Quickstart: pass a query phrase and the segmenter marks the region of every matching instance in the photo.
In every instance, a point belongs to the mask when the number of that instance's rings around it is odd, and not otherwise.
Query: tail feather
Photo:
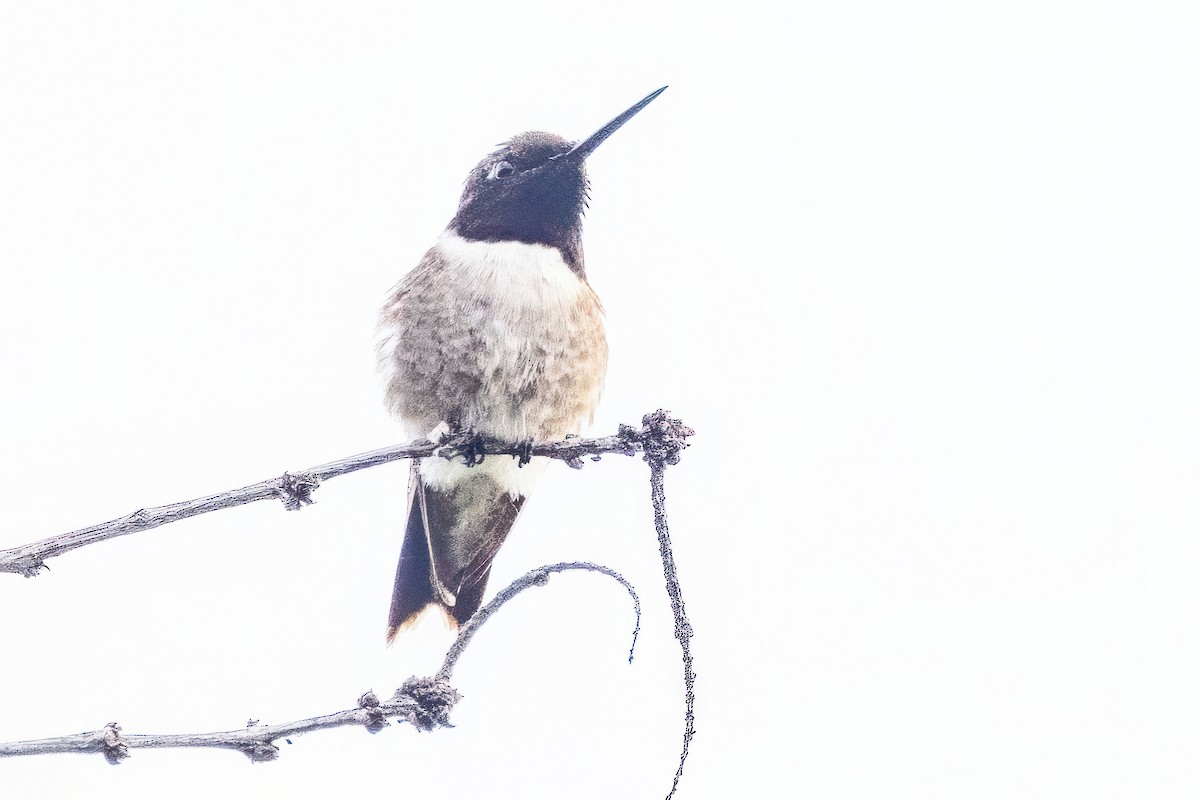
[[[393,641],[400,630],[414,621],[429,605],[439,605],[455,625],[464,624],[480,606],[495,555],[505,540],[524,503],[524,497],[513,497],[484,469],[463,470],[456,480],[437,487],[427,485],[415,460],[410,477],[409,510],[402,551],[397,568],[388,624],[388,642]]]
[[[415,620],[425,608],[439,600],[438,593],[431,581],[432,571],[419,472],[415,460],[410,475],[407,523],[401,553],[397,567],[389,615],[387,638],[388,643],[392,642],[401,628]]]

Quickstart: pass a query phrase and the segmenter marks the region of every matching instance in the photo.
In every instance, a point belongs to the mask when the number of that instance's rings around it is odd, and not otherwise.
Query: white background
[[[594,189],[585,229],[588,273],[607,308],[613,357],[596,433],[665,405],[698,430],[694,446],[668,475],[668,503],[697,658],[698,730],[680,797],[1189,798],[1200,794],[1200,581],[1200,325],[1198,276],[1200,19],[1195,3],[758,3],[618,2],[586,5],[519,0],[495,4],[250,2],[4,2],[0,12],[0,546],[16,545],[154,505],[231,488],[402,439],[382,408],[372,349],[376,308],[451,217],[465,172],[497,142],[528,128],[581,137],[660,84],[672,87],[589,160]],[[404,511],[403,463],[331,481],[303,513],[262,502],[66,554],[35,580],[0,575],[0,742],[90,730],[116,719],[130,732],[201,732],[325,713],[434,669],[449,638],[437,622],[384,649],[383,632]],[[681,730],[681,676],[652,532],[645,464],[613,456],[578,473],[553,465],[495,566],[493,588],[542,562],[594,558],[627,574],[647,607],[638,659],[624,663],[632,613],[621,589],[597,575],[563,575],[505,608],[463,658],[454,730],[339,730],[297,738],[272,765],[222,751],[140,751],[116,769],[94,755],[0,760],[0,793],[11,798],[296,797],[379,793],[436,797],[662,797],[671,783]]]

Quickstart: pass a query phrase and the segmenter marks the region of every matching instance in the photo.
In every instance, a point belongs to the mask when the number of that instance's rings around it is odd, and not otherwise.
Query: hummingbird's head
[[[573,269],[572,256],[578,256],[578,271],[582,269],[581,238],[581,220],[587,197],[587,180],[583,159],[563,158],[575,147],[572,142],[550,133],[528,132],[517,135],[481,161],[467,177],[457,213],[449,227],[466,239],[488,241],[515,241],[557,246]]]
[[[574,143],[550,133],[530,132],[517,135],[481,161],[467,177],[457,212],[448,228],[466,239],[481,241],[513,241],[557,247],[568,266],[579,275],[583,276],[582,219],[589,192],[584,160],[607,138],[667,88],[662,87],[622,113],[582,142]]]

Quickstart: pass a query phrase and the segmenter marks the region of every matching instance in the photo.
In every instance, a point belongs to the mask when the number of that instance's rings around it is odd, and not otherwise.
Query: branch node
[[[376,694],[372,691],[368,691],[358,698],[357,703],[358,707],[366,712],[365,727],[369,733],[378,733],[391,724],[385,718],[384,710]]]
[[[280,480],[280,485],[276,493],[284,504],[286,510],[297,510],[314,502],[312,494],[319,485],[320,481],[315,477],[307,473],[292,474],[285,471]]]
[[[115,722],[109,722],[98,734],[98,744],[107,761],[114,766],[130,756],[128,743],[121,735],[121,726]]]
[[[240,745],[238,749],[250,759],[252,763],[261,763],[275,760],[279,757],[280,749],[270,741],[254,740]]]
[[[660,409],[655,412],[645,415],[642,420],[643,426],[636,434],[637,440],[641,442],[644,453],[643,460],[653,465],[675,465],[680,462],[681,451],[689,446],[687,438],[694,435],[694,431],[683,424],[681,420],[669,417],[669,411]],[[625,437],[630,435],[626,430],[629,426],[622,426],[620,436]]]
[[[449,713],[461,696],[447,681],[437,678],[429,678],[409,677],[393,695],[391,703],[399,707],[395,710],[407,721],[420,731],[431,731],[439,727],[453,727],[449,721]]]
[[[642,440],[642,435],[640,431],[632,426],[621,423],[618,427],[617,437],[620,442],[621,449],[617,451],[624,455],[629,456],[635,455]]]
[[[37,577],[44,568],[47,572],[50,568],[45,562],[40,559],[35,557],[28,556],[17,559],[12,562],[12,570],[27,578]]]

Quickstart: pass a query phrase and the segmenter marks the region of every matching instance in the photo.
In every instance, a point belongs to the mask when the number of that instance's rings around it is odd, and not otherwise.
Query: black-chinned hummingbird
[[[518,134],[482,160],[467,176],[458,210],[437,242],[399,283],[381,312],[379,358],[387,379],[387,405],[411,437],[436,436],[442,430],[463,430],[509,442],[549,441],[579,432],[596,410],[608,362],[601,304],[585,277],[581,232],[589,192],[584,161],[603,141],[668,88],[662,86],[578,144],[545,132]],[[413,461],[410,472],[407,522],[388,619],[388,641],[430,605],[442,608],[453,625],[464,623],[480,606],[494,557],[505,540],[547,458],[535,458],[523,467],[516,457],[492,455],[473,466],[436,457]]]

